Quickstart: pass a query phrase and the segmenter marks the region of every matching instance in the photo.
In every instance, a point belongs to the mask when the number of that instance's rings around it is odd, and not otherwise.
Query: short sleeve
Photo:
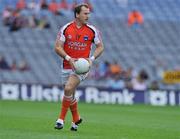
[[[102,41],[100,31],[96,29],[95,28],[95,32],[94,43],[96,44],[100,43]]]
[[[59,31],[57,35],[57,40],[59,40],[63,42],[65,42],[65,41],[64,28],[62,27]]]
[[[93,30],[94,34],[94,38],[93,42],[96,44],[100,43],[102,41],[100,33],[101,32],[97,29],[95,29],[97,28],[91,25],[87,24],[87,26]]]

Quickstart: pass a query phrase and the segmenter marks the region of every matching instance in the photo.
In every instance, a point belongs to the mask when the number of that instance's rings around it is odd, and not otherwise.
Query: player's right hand
[[[73,71],[75,70],[74,62],[78,59],[72,58],[70,58],[69,63],[70,64]]]

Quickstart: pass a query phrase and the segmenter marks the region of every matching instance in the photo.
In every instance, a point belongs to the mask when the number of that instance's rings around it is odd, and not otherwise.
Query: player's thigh
[[[67,82],[69,77],[72,72],[72,70],[66,70],[62,69],[61,72],[61,83],[64,87]]]
[[[76,75],[72,74],[70,75],[69,76],[69,77],[65,85],[65,89],[71,91],[75,91],[75,90],[80,83],[80,80]]]

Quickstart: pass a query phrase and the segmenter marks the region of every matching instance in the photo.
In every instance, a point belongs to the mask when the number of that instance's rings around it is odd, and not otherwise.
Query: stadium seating
[[[135,0],[131,1],[125,0],[114,0],[91,0],[94,8],[90,22],[94,24],[102,31],[105,47],[105,51],[102,57],[97,61],[106,60],[111,62],[115,59],[118,60],[119,64],[125,69],[132,66],[138,70],[145,69],[147,70],[150,76],[151,80],[156,80],[157,78],[155,74],[154,68],[156,68],[157,60],[163,60],[167,69],[174,69],[180,67],[180,57],[178,56],[180,51],[180,29],[179,25],[180,19],[180,10],[178,6],[180,2],[173,0],[158,0],[160,1],[152,0]],[[11,64],[13,59],[20,60],[25,59],[30,66],[32,70],[21,72],[17,71],[9,72],[6,71],[0,72],[0,81],[13,82],[43,83],[46,84],[59,84],[60,80],[59,72],[60,66],[60,62],[58,57],[53,50],[55,38],[59,28],[65,23],[72,20],[72,16],[68,15],[62,16],[57,16],[47,13],[51,25],[51,29],[43,30],[25,28],[16,32],[10,33],[7,27],[2,26],[2,21],[0,21],[0,54],[4,55]],[[128,12],[134,9],[140,10],[143,14],[144,18],[144,24],[137,29],[134,29],[127,26],[127,20]],[[93,80],[87,80],[81,85],[98,85],[102,86],[105,81],[97,82]],[[1,12],[4,6],[16,1],[12,0],[3,0],[0,6]],[[172,88],[180,88],[178,84]]]

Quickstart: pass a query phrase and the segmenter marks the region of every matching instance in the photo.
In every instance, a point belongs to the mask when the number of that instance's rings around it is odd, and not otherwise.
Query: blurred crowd
[[[156,90],[160,88],[159,87],[158,81],[150,81],[150,79],[147,71],[143,69],[138,72],[132,67],[130,67],[127,69],[126,70],[121,67],[117,62],[118,61],[111,62],[113,63],[106,61],[99,63],[95,63],[90,73],[90,74],[89,78],[98,81],[106,81],[106,82],[105,86],[110,88],[117,89],[121,89],[125,88],[137,90],[142,91],[148,89]]]
[[[136,30],[140,28],[141,24],[142,26],[144,22],[144,18],[142,13],[138,10],[137,10],[133,9],[135,10],[129,11],[128,16],[127,23],[128,27],[130,27]]]
[[[3,70],[12,71],[16,71],[16,70],[20,71],[24,72],[22,71],[26,71],[30,70],[30,68],[28,64],[25,60],[22,60],[17,62],[16,60],[12,60],[12,63],[10,64],[3,55],[0,55],[0,71]]]
[[[31,0],[30,2],[26,2],[26,0],[18,0],[16,4],[15,8],[13,8],[9,5],[6,6],[2,13],[3,23],[4,25],[9,27],[9,31],[16,31],[22,28],[26,27],[43,29],[47,29],[51,27],[50,23],[48,20],[47,16],[47,12],[50,12],[54,14],[54,15],[58,15],[63,16],[66,11],[72,11],[74,8],[76,4],[78,4],[77,0],[74,0],[72,4],[70,4],[65,0],[61,0],[60,2],[56,2],[56,0],[51,0],[51,2],[49,3],[45,0],[39,0],[38,2],[35,0]],[[88,4],[91,10],[92,12],[93,10],[91,3],[88,0],[84,0],[84,2]]]
[[[120,64],[116,61],[112,62],[104,61],[100,61],[102,62],[95,62],[92,67],[89,74],[88,79],[96,83],[103,83],[103,87],[106,87],[114,89],[122,89],[126,88],[131,90],[135,90],[142,91],[149,89],[154,90],[162,89],[161,85],[163,84],[163,74],[165,71],[163,63],[160,62],[162,61],[158,61],[157,65],[159,66],[154,65],[154,77],[156,77],[152,79],[152,75],[147,74],[149,72],[144,69],[138,70],[133,67],[130,67],[126,69],[123,69]],[[9,72],[16,71],[24,72],[27,71],[31,71],[31,67],[25,59],[17,61],[12,59],[10,63],[3,55],[0,55],[0,71],[11,71]]]
[[[155,89],[153,90],[159,89],[158,82],[156,81],[149,83],[149,76],[146,70],[141,70],[138,72],[132,67],[129,68],[125,70],[116,62],[118,61],[111,62],[105,61],[103,61],[99,63],[94,63],[91,70],[90,71],[89,76],[88,78],[92,80],[98,81],[106,81],[106,83],[104,86],[115,89],[121,89],[125,88],[137,90],[141,90],[142,91],[148,89]],[[28,64],[25,60],[20,61],[12,60],[12,62],[10,64],[7,60],[3,55],[0,55],[0,70],[3,71],[21,71],[21,72],[30,70],[30,66]]]
[[[65,0],[58,0],[58,2],[55,0],[51,0],[49,3],[45,0],[32,0],[27,2],[26,0],[18,0],[14,8],[8,5],[4,9],[2,13],[3,24],[9,27],[9,31],[16,31],[24,27],[42,29],[48,29],[52,27],[47,17],[47,13],[51,13],[57,16],[64,16],[68,12],[72,12],[75,6],[79,1],[75,0],[71,3],[69,3]],[[115,89],[121,89],[125,88],[137,90],[142,90],[151,89],[156,90],[161,88],[160,86],[162,79],[163,73],[165,69],[163,61],[157,61],[157,65],[152,66],[152,71],[154,71],[155,80],[150,79],[150,76],[152,79],[152,75],[149,75],[147,71],[143,69],[137,71],[134,67],[129,67],[128,69],[124,69],[117,61],[112,62],[106,61],[102,61],[99,63],[94,63],[94,64],[91,70],[88,78],[96,81],[100,81],[105,82],[104,86]],[[21,71],[26,71],[30,70],[30,66],[28,64],[25,60],[19,61],[13,60],[9,64],[4,56],[0,55],[0,70],[7,70],[12,71],[16,70]],[[134,29],[138,29],[144,23],[144,19],[143,14],[139,11],[134,9],[128,13],[127,19],[127,23],[128,27],[130,27]],[[81,0],[89,5],[91,11],[93,12],[93,7],[89,0]]]

